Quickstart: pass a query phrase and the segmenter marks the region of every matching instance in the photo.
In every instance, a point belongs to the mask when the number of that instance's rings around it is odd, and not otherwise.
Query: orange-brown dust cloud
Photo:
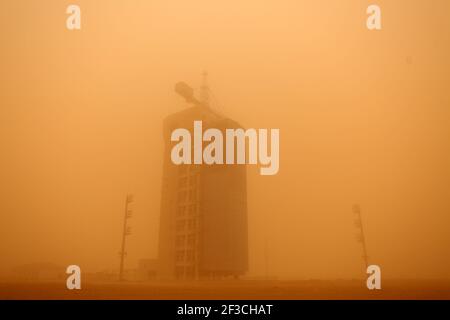
[[[139,291],[138,271],[144,262],[164,264],[174,277],[203,276],[214,282],[224,279],[224,297],[234,297],[226,290],[243,280],[250,296],[256,298],[269,281],[296,283],[311,288],[326,286],[327,281],[348,281],[348,287],[365,285],[366,276],[362,244],[355,239],[360,230],[355,224],[354,204],[360,208],[369,264],[380,265],[384,281],[428,281],[440,287],[450,279],[450,63],[450,2],[446,0],[376,0],[382,9],[382,31],[368,31],[366,7],[375,1],[343,0],[214,1],[200,0],[76,1],[81,9],[81,30],[66,29],[68,1],[19,1],[0,2],[0,292],[6,283],[12,283],[8,292],[20,292],[24,286],[39,286],[38,268],[59,274],[54,280],[65,287],[67,265],[79,265],[84,281],[111,283],[111,297],[123,297],[116,283],[120,266],[126,194],[133,194],[133,201],[129,203],[131,235],[126,236],[125,279]],[[210,172],[201,178],[202,195],[209,198],[193,211],[205,216],[225,214],[200,236],[218,246],[205,248],[212,259],[209,268],[239,268],[239,274],[176,268],[176,256],[168,253],[177,241],[197,241],[172,234],[176,223],[168,218],[178,195],[173,186],[178,183],[196,184],[191,174],[177,179],[167,154],[171,131],[178,124],[191,127],[198,113],[187,114],[194,106],[174,91],[175,84],[182,81],[194,88],[194,96],[202,98],[202,73],[206,70],[210,109],[227,119],[205,115],[211,126],[280,129],[279,170],[275,175],[260,175],[260,165],[247,164],[244,171]],[[308,288],[300,294],[290,287],[280,297],[308,298]],[[209,298],[215,290],[200,291],[198,297]]]

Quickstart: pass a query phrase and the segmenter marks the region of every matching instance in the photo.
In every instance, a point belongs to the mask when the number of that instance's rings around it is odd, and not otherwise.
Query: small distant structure
[[[55,264],[51,263],[34,263],[30,264],[21,265],[16,267],[12,270],[14,278],[18,280],[25,281],[31,281],[35,282],[44,281],[58,281],[65,278],[65,268]]]
[[[158,266],[158,260],[156,259],[141,259],[138,264],[137,275],[137,280],[144,281],[146,281],[155,280],[157,276]]]
[[[92,273],[88,272],[84,273],[83,279],[87,280],[91,282],[97,281],[95,282],[113,282],[117,281],[118,275],[118,270],[101,270],[103,271],[99,271]]]

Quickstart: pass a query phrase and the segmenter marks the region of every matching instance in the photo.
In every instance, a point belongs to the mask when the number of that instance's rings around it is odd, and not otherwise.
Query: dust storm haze
[[[141,258],[157,258],[163,155],[163,118],[188,106],[173,90],[175,82],[186,81],[199,91],[202,70],[209,71],[209,86],[214,94],[213,107],[249,128],[280,128],[280,172],[275,176],[260,176],[258,166],[248,166],[249,275],[299,279],[347,279],[364,277],[361,246],[355,239],[353,204],[361,206],[370,263],[381,265],[385,278],[450,278],[450,88],[450,1],[376,1],[383,9],[383,30],[371,33],[365,26],[367,7],[372,1],[345,0],[221,1],[192,0],[188,1],[76,1],[82,11],[82,30],[72,32],[65,28],[67,1],[20,1],[1,1],[0,10],[0,272],[5,277],[18,265],[47,262],[65,266],[75,263],[88,272],[118,270],[125,194],[134,193],[132,235],[128,237],[126,267],[135,268]]]

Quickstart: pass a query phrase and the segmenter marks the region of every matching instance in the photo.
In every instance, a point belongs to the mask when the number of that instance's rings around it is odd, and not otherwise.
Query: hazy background
[[[37,262],[52,262],[65,266],[78,263],[85,272],[118,269],[125,193],[134,192],[132,235],[128,239],[127,267],[135,267],[139,259],[157,257],[163,141],[162,118],[187,106],[172,90],[177,81],[186,81],[198,89],[203,69],[209,71],[211,90],[220,102],[220,111],[250,128],[280,128],[280,170],[277,176],[260,176],[258,166],[248,167],[250,275],[265,275],[265,247],[267,242],[268,274],[281,277],[304,278],[350,278],[363,276],[361,247],[356,241],[352,204],[361,204],[370,263],[381,265],[384,277],[407,278],[450,278],[450,60],[450,2],[446,0],[421,1],[299,0],[225,0],[34,1],[0,1],[0,273],[6,274],[13,266]],[[366,7],[374,2],[382,7],[383,31],[366,30]],[[66,30],[66,7],[75,2],[82,9],[82,31]]]

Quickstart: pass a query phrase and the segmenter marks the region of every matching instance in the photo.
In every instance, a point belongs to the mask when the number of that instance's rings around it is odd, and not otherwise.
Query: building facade
[[[187,128],[193,134],[193,123],[197,120],[203,121],[203,129],[216,128],[225,132],[225,128],[240,128],[239,123],[217,114],[207,107],[195,106],[167,117],[164,122],[163,134],[165,143],[164,155],[159,238],[158,277],[165,279],[213,279],[231,277],[238,277],[246,272],[248,267],[247,189],[245,165],[190,165],[186,164],[176,165],[171,162],[171,151],[174,144],[170,139],[172,131],[178,128]]]

